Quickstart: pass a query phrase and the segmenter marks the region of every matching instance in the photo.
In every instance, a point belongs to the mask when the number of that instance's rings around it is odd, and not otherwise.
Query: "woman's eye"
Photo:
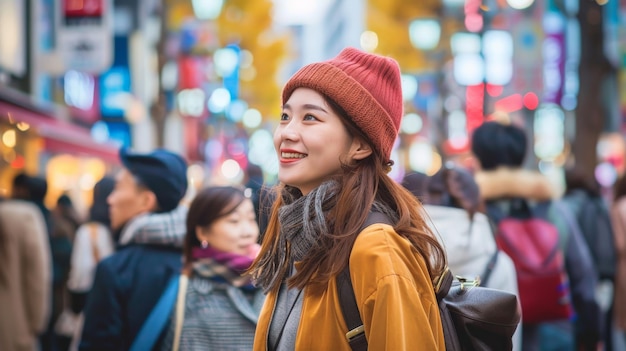
[[[304,120],[307,121],[314,121],[318,119],[314,116],[310,114],[306,114],[304,117]]]
[[[280,120],[283,121],[289,120],[289,116],[285,113],[282,113],[280,117]]]

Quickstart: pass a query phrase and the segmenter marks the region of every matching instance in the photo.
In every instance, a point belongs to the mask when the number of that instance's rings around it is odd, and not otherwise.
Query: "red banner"
[[[104,9],[104,0],[63,0],[63,9],[65,18],[88,17],[98,17],[102,16]]]

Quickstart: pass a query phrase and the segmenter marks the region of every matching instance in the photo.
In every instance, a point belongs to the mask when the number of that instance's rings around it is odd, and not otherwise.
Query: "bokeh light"
[[[378,46],[378,36],[375,32],[371,31],[366,31],[361,34],[360,39],[360,45],[362,49],[369,52],[373,52]]]

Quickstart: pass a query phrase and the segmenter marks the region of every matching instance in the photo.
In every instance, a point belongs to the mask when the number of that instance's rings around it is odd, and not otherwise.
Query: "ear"
[[[350,157],[354,160],[362,160],[366,158],[371,155],[373,151],[371,146],[366,141],[359,137],[354,137],[352,144],[350,148],[350,154],[349,152]]]
[[[141,205],[143,209],[147,212],[151,212],[157,210],[158,208],[158,202],[155,194],[151,191],[145,190],[147,191],[143,191],[140,193],[141,201]]]
[[[195,231],[196,238],[201,242],[204,240],[207,240],[208,242],[208,233],[207,229],[200,226],[196,226]]]

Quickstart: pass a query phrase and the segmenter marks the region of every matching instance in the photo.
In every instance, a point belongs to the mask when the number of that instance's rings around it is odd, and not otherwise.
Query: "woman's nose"
[[[299,128],[297,124],[292,120],[286,124],[282,125],[279,127],[280,133],[281,138],[284,140],[294,140],[298,139],[299,132]]]

